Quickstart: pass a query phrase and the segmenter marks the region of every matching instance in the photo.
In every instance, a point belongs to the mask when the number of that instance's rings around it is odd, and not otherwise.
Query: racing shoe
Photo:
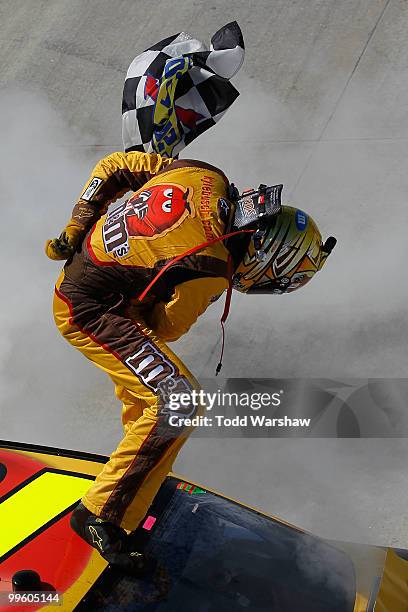
[[[134,576],[141,577],[153,570],[154,563],[139,551],[132,550],[131,541],[125,530],[110,522],[103,520],[92,513],[80,502],[73,512],[70,521],[71,528],[84,540],[99,552],[103,558],[113,565],[118,567]]]

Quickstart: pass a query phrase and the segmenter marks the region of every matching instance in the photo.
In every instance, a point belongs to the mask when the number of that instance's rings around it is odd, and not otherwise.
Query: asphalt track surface
[[[325,235],[334,234],[340,241],[325,270],[301,294],[273,299],[235,295],[229,322],[223,377],[406,378],[407,370],[406,260],[408,125],[408,4],[402,0],[321,0],[193,1],[77,0],[0,0],[0,162],[3,276],[1,338],[1,438],[109,453],[120,437],[119,407],[105,378],[59,338],[52,321],[50,298],[59,266],[42,256],[42,243],[60,231],[94,163],[105,154],[121,148],[121,92],[127,67],[135,55],[164,36],[184,30],[206,40],[221,26],[235,18],[242,27],[247,48],[245,64],[234,82],[242,95],[219,125],[192,145],[185,154],[217,164],[242,188],[261,182],[284,182],[286,200],[312,213]],[[176,471],[325,537],[407,547],[408,444],[404,438],[388,439],[224,439],[191,439],[176,462]],[[198,377],[211,377],[218,358],[220,303],[216,303],[174,348]]]

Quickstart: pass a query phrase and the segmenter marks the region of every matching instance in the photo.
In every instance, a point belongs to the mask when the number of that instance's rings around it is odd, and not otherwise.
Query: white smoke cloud
[[[44,252],[44,241],[59,234],[69,218],[73,204],[99,154],[88,148],[81,149],[82,136],[67,126],[42,95],[17,89],[0,92],[0,160],[0,175],[2,206],[1,244],[3,263],[2,284],[1,337],[1,389],[0,410],[1,438],[55,445],[89,448],[99,452],[112,444],[112,431],[118,420],[110,400],[98,401],[98,386],[105,388],[104,376],[61,338],[54,324],[52,313],[53,287],[63,264],[48,260]],[[106,434],[98,432],[97,439],[92,440],[92,433],[78,428],[79,419],[86,416],[87,404],[106,421]]]

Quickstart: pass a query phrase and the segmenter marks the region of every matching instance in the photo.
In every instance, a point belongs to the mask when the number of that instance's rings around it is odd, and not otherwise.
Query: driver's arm
[[[134,151],[126,153],[122,152],[115,152],[100,160],[93,170],[73,210],[71,218],[59,238],[47,241],[46,246],[46,254],[52,259],[67,259],[78,247],[86,233],[107,209],[110,204],[130,191],[136,191],[161,169],[169,164],[174,160],[163,158],[157,154],[142,153]]]

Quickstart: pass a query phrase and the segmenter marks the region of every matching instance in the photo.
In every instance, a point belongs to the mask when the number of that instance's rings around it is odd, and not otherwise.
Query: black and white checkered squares
[[[189,143],[216,123],[240,94],[228,81],[241,67],[244,57],[244,45],[241,30],[235,21],[223,27],[212,38],[209,51],[204,44],[183,32],[167,38],[148,49],[134,59],[129,68],[124,85],[122,108],[122,134],[125,151],[134,150],[149,152],[157,152],[166,157],[174,157]]]

